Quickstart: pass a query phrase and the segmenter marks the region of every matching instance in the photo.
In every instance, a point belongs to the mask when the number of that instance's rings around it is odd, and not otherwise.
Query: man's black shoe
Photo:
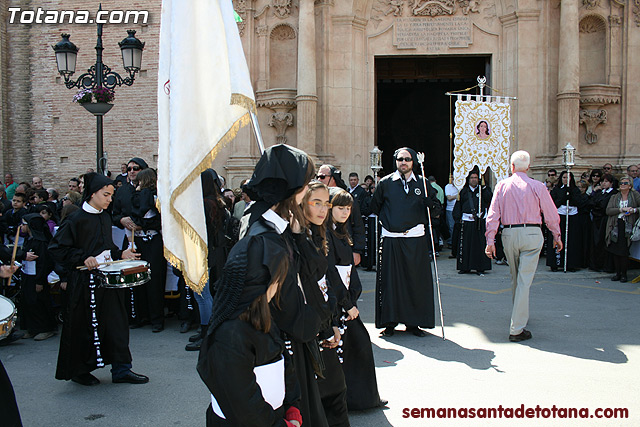
[[[621,277],[621,275],[617,274],[610,279],[613,281],[620,281]]]
[[[92,386],[100,384],[100,381],[96,377],[89,373],[84,373],[86,374],[82,374],[72,377],[71,380],[76,383],[86,386]]]
[[[152,332],[156,333],[161,332],[164,330],[164,325],[160,324],[156,325],[153,325],[152,328]]]
[[[382,337],[390,337],[394,335],[395,331],[396,330],[392,327],[388,327],[384,329],[381,334]]]
[[[187,333],[191,328],[191,322],[185,321],[181,322],[180,333]]]
[[[199,351],[203,342],[203,339],[199,339],[186,345],[185,348],[186,351]]]
[[[422,330],[418,327],[407,327],[406,331],[409,332],[418,337],[424,337],[426,336],[426,332]]]
[[[126,375],[120,378],[116,379],[112,379],[112,383],[120,383],[141,384],[148,383],[150,379],[146,376],[135,373],[133,371],[129,371]]]
[[[470,270],[460,270],[459,269],[458,274],[466,274],[470,272]]]
[[[509,341],[514,342],[518,342],[530,339],[532,338],[532,333],[526,330],[524,328],[521,333],[516,335],[509,335]]]
[[[622,283],[626,283],[628,280],[626,275],[621,275],[620,278],[620,282]]]

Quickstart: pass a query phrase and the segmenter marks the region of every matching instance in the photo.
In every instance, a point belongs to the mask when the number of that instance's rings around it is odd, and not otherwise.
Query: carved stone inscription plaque
[[[467,16],[442,16],[444,17],[424,18],[416,17],[396,18],[394,26],[394,43],[398,49],[407,49],[424,48],[435,51],[442,50],[449,48],[468,47],[468,45],[473,43],[472,36],[472,20]]]

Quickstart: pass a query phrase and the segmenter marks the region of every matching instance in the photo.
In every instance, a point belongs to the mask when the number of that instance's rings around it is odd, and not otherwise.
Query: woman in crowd
[[[335,319],[336,298],[331,286],[327,279],[327,258],[328,248],[325,226],[330,208],[328,188],[322,182],[312,181],[301,204],[304,215],[306,232],[295,234],[296,242],[301,255],[300,272],[300,278],[307,301],[316,311],[321,321],[320,332],[318,338],[323,348],[321,353],[322,371],[318,376],[318,385],[327,422],[332,427],[349,426],[346,398],[346,386],[344,374],[341,368],[337,352],[337,348],[341,338]]]
[[[350,214],[353,203],[352,195],[345,191],[334,187],[331,194],[331,209],[327,226],[327,232],[329,243],[329,265],[328,276],[332,287],[335,291],[338,301],[338,311],[340,318],[342,331],[342,364],[347,386],[347,405],[350,410],[363,410],[383,406],[387,402],[381,402],[378,392],[373,354],[370,337],[360,317],[357,302],[362,290],[362,286],[357,275],[351,274],[354,269],[353,262],[352,241],[347,229],[347,220]]]
[[[619,192],[611,197],[606,209],[606,213],[608,217],[606,225],[606,241],[607,251],[612,254],[616,271],[615,276],[610,280],[615,281],[627,282],[628,257],[629,257],[630,238],[633,227],[638,218],[638,209],[640,206],[640,195],[637,191],[633,190],[633,179],[626,175],[619,179]]]
[[[140,171],[137,175],[137,186],[131,197],[131,219],[140,230],[134,232],[135,249],[141,253],[141,259],[147,261],[152,272],[150,281],[134,288],[135,302],[138,319],[149,319],[152,326],[152,332],[161,332],[164,328],[164,298],[167,266],[163,251],[163,243],[161,231],[161,218],[160,213],[156,207],[157,191],[156,187],[157,179],[156,172],[151,168],[147,168]]]
[[[231,216],[227,208],[226,203],[220,191],[220,182],[217,172],[212,169],[207,169],[201,175],[201,180],[207,233],[209,280],[200,294],[195,293],[195,297],[198,304],[200,319],[200,332],[189,338],[191,342],[185,346],[185,351],[199,351],[212,313],[213,299],[211,286],[221,275],[228,253],[228,249],[224,231],[225,225]]]
[[[605,250],[606,225],[608,217],[606,211],[610,198],[618,192],[613,187],[613,177],[609,174],[605,174],[599,184],[601,188],[591,193],[592,216],[592,239],[590,257],[590,268],[595,271],[605,271],[611,273],[614,268],[611,253]]]
[[[591,195],[594,191],[597,191],[601,189],[602,172],[600,169],[595,169],[591,171],[588,182],[590,183],[589,187],[587,190],[587,194]]]
[[[262,155],[246,188],[247,193],[254,202],[247,212],[249,227],[244,238],[233,247],[225,264],[222,278],[214,285],[214,314],[218,304],[225,305],[226,287],[257,283],[267,284],[273,281],[281,262],[285,260],[286,274],[282,282],[278,304],[271,302],[270,306],[273,320],[278,328],[287,348],[287,352],[291,354],[301,395],[300,410],[306,426],[327,426],[315,377],[314,363],[318,363],[317,355],[313,355],[313,343],[317,349],[317,337],[320,326],[320,320],[314,309],[305,303],[305,297],[298,285],[298,273],[300,258],[293,236],[293,232],[300,232],[304,220],[299,206],[307,190],[307,185],[315,174],[315,166],[306,153],[295,148],[280,144],[268,148]],[[203,380],[214,393],[217,361],[214,352],[209,352],[214,331],[210,326],[201,348],[198,370]]]
[[[583,208],[588,202],[587,196],[582,194],[576,185],[573,174],[564,170],[560,175],[558,184],[551,192],[551,196],[557,208],[560,219],[561,236],[564,242],[566,233],[567,210],[569,218],[569,230],[568,243],[565,240],[563,250],[558,253],[554,251],[548,250],[546,264],[550,267],[552,271],[564,270],[564,254],[567,250],[567,271],[575,271],[584,266],[584,250],[582,236],[584,232],[583,225],[577,216],[579,208]],[[553,241],[550,237],[548,241]]]

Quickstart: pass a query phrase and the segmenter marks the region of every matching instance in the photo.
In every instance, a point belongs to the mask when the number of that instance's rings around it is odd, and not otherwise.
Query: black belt
[[[513,224],[509,225],[504,225],[504,228],[509,228],[534,227],[540,228],[541,226],[541,224]]]

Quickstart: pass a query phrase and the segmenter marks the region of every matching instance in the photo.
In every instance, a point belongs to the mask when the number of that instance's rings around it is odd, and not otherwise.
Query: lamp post
[[[567,170],[567,203],[566,207],[565,230],[564,257],[564,266],[563,270],[566,274],[567,270],[568,237],[569,219],[569,209],[570,187],[571,177],[570,172],[571,168],[575,165],[575,153],[576,149],[568,142],[567,145],[562,149],[563,153],[563,162]]]
[[[382,157],[383,151],[376,146],[370,151],[370,167],[373,172],[374,182],[377,186],[378,181],[377,180],[378,171],[382,170]],[[379,233],[379,223],[378,218],[379,217],[375,216],[375,252],[376,256],[374,258],[377,269],[379,267],[380,253],[379,242],[380,244]]]
[[[102,38],[103,23],[97,23],[96,63],[74,81],[70,78],[75,72],[78,49],[69,39],[70,34],[62,34],[62,40],[52,47],[55,53],[58,71],[64,78],[65,86],[69,89],[73,88],[93,90],[100,88],[105,88],[111,90],[118,86],[124,85],[131,86],[135,80],[135,76],[141,67],[142,52],[145,44],[135,37],[136,30],[127,30],[128,36],[119,43],[122,55],[124,68],[128,73],[128,77],[122,77],[102,62],[102,53],[103,49]],[[113,105],[105,102],[89,103],[82,104],[84,108],[95,116],[97,121],[97,128],[96,133],[97,143],[96,156],[98,173],[106,173],[106,159],[103,152],[103,116],[111,109]],[[103,10],[100,4],[99,11]]]

